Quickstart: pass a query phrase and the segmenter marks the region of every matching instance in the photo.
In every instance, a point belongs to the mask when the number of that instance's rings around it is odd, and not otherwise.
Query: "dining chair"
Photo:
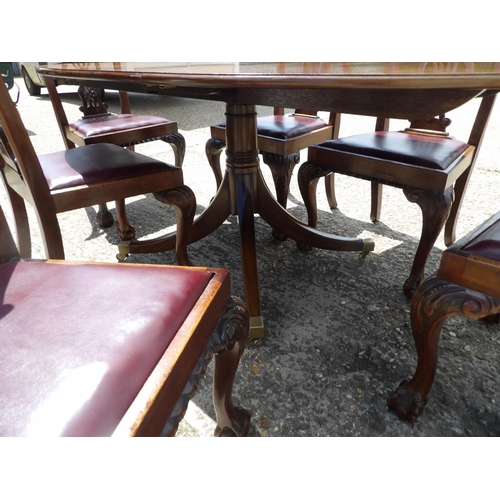
[[[217,424],[214,432],[215,436],[246,436],[249,430],[250,412],[232,405],[233,382],[248,334],[249,318],[245,303],[231,295],[229,271],[222,269],[199,268],[140,264],[95,263],[21,259],[0,207],[0,436],[36,436],[45,437],[68,436],[173,436],[210,362],[214,357],[213,395]]]
[[[190,265],[187,249],[188,232],[194,218],[196,203],[194,194],[190,188],[184,185],[182,169],[112,144],[94,144],[37,156],[18,112],[2,80],[0,80],[0,129],[0,170],[14,213],[20,252],[23,257],[31,257],[31,240],[25,200],[33,206],[39,222],[47,258],[64,259],[64,250],[57,214],[109,201],[150,193],[159,201],[175,207],[177,223],[176,253],[178,264]],[[126,240],[124,253],[148,253],[156,250],[162,237],[146,240]],[[118,210],[119,223],[122,216]]]
[[[337,137],[338,126],[334,122],[334,114],[330,116],[328,123],[318,117],[316,111],[298,109],[291,115],[284,115],[284,108],[275,107],[273,115],[257,118],[258,147],[262,155],[263,161],[270,168],[275,186],[277,201],[286,209],[289,188],[293,170],[300,160],[300,151],[310,145]],[[225,123],[210,127],[211,138],[206,142],[206,154],[216,179],[217,189],[222,181],[222,173],[220,163],[220,156],[226,145],[226,136]],[[272,233],[276,240],[285,240],[284,236],[274,227]]]
[[[383,184],[401,188],[409,202],[418,204],[422,213],[422,232],[410,274],[403,286],[404,292],[409,298],[424,277],[425,265],[431,250],[441,231],[445,225],[445,242],[448,247],[455,239],[455,231],[459,212],[470,177],[479,152],[486,128],[496,97],[496,93],[485,93],[480,98],[480,104],[467,142],[453,138],[445,130],[451,121],[443,115],[432,119],[415,120],[403,131],[388,131],[388,120],[381,118],[377,119],[376,131],[327,141],[308,147],[308,160],[299,168],[298,183],[308,214],[308,223],[312,228],[317,226],[316,186],[320,177],[329,176],[328,181],[334,183],[333,174],[339,173],[372,181],[372,204],[371,219],[376,222],[380,217],[381,188]],[[330,206],[337,207],[332,184],[330,184]]]
[[[69,122],[57,89],[56,81],[49,77],[44,77],[46,85],[59,128],[66,148],[71,149],[78,146],[107,143],[114,144],[134,150],[135,145],[157,140],[165,141],[172,147],[174,154],[174,165],[182,167],[184,159],[186,146],[184,137],[178,132],[178,124],[163,117],[131,114],[130,101],[128,93],[124,91],[119,91],[119,97],[121,112],[117,114],[108,112],[108,105],[102,99],[102,90],[79,85],[78,94],[82,102],[80,110],[83,114],[82,118],[75,121]],[[125,200],[117,200],[115,209],[121,213],[121,224],[118,224],[117,232],[122,240],[129,240],[135,237],[135,230],[126,217]],[[101,203],[96,216],[97,223],[102,227],[109,227],[113,225],[114,220],[105,203]]]
[[[424,410],[436,374],[438,358],[438,348],[441,330],[448,317],[459,316],[475,319],[486,318],[498,323],[500,308],[500,213],[498,213],[449,247],[443,252],[437,275],[423,281],[416,290],[411,303],[411,323],[418,359],[417,367],[412,379],[403,381],[398,389],[390,395],[387,402],[389,407],[401,418],[414,422]]]

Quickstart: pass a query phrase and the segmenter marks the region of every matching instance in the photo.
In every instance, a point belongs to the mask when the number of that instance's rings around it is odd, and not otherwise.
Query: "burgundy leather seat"
[[[258,135],[268,137],[285,140],[290,139],[327,127],[329,125],[321,118],[296,115],[287,116],[285,115],[270,115],[272,116],[258,117],[257,122],[257,127]],[[225,124],[220,124],[218,127],[225,128]]]
[[[3,295],[0,313],[0,350],[2,357],[0,368],[0,436],[107,436],[112,433],[163,353],[213,276],[209,271],[169,267],[102,264],[67,265],[53,262],[10,262],[0,266],[0,291]],[[124,293],[127,300],[119,300]]]
[[[85,147],[45,154],[38,157],[44,174],[51,191],[88,184],[139,177],[149,174],[153,174],[168,171],[173,172],[178,171],[181,179],[182,171],[180,167],[173,166],[138,153],[131,155],[129,151],[121,147],[110,144],[93,144]]]
[[[334,150],[369,156],[376,158],[421,166],[427,168],[444,170],[467,149],[468,143],[446,137],[442,138],[409,133],[380,131],[373,133],[361,134],[324,142],[319,146]]]
[[[463,245],[461,249],[473,255],[496,261],[500,261],[500,222],[497,221],[470,241]]]
[[[120,114],[109,114],[107,115],[101,115],[93,117],[85,117],[69,124],[69,129],[76,131],[80,134],[88,139],[87,144],[92,143],[92,138],[108,134],[114,134],[120,132],[125,132],[133,129],[137,133],[138,129],[161,125],[168,127],[165,131],[165,136],[170,134],[172,126],[176,127],[176,123],[164,118],[160,117],[144,115]],[[156,140],[161,137],[155,137],[148,140]],[[129,144],[119,144],[123,146]]]

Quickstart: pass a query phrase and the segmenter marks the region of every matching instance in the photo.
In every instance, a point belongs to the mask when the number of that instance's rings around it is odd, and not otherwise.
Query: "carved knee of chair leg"
[[[226,142],[211,138],[207,142],[205,148],[207,158],[216,180],[217,190],[222,182],[222,172],[220,162],[220,158],[222,151],[225,148]]]
[[[169,144],[172,148],[174,152],[175,166],[182,167],[185,155],[186,145],[185,138],[179,133],[173,133],[163,138],[163,140]]]
[[[187,247],[189,240],[189,231],[193,222],[196,210],[196,199],[194,193],[189,187],[183,186],[155,193],[152,194],[157,200],[173,206],[176,212],[177,226],[176,249],[176,255],[178,264],[188,266],[192,265],[187,252]]]
[[[262,152],[263,158],[263,162],[268,165],[271,171],[275,185],[277,199],[281,206],[286,208],[291,178],[294,168],[300,160],[300,153],[295,153],[288,155],[279,155],[266,152]]]
[[[403,286],[403,290],[406,296],[411,297],[420,283],[424,278],[424,272],[426,263],[430,253],[448,217],[453,201],[453,189],[450,188],[444,192],[432,191],[409,187],[403,189],[405,195],[410,202],[415,203],[420,207],[422,214],[422,229],[421,236],[410,274]]]

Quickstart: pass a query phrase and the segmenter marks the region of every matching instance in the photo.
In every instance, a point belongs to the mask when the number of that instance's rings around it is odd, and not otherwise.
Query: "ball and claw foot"
[[[114,223],[114,219],[112,215],[109,211],[105,210],[107,211],[99,211],[96,215],[96,221],[98,225],[102,228],[107,228],[111,227]]]
[[[248,435],[250,428],[250,420],[251,416],[250,412],[242,408],[236,407],[234,408],[233,421],[233,428],[226,426],[221,429],[218,425],[214,432],[214,437],[244,437]]]
[[[409,298],[413,298],[412,297],[415,291],[421,282],[422,281],[422,277],[417,275],[411,275],[405,282],[403,286],[403,291],[405,295]]]
[[[400,385],[389,397],[387,400],[387,404],[390,409],[394,411],[399,418],[406,420],[412,423],[416,421],[423,411],[427,402],[427,398],[423,399],[413,391],[407,389],[408,381],[404,380]]]
[[[277,241],[283,242],[283,241],[287,240],[287,237],[277,229],[273,227],[272,232],[272,237]]]

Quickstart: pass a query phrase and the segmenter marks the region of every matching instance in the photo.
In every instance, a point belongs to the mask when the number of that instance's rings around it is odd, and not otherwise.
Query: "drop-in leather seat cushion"
[[[0,436],[106,436],[112,433],[207,285],[213,275],[209,271],[153,266],[136,268],[132,265],[46,263],[42,262],[19,262],[0,265],[0,293],[2,300],[0,311]],[[125,295],[128,299],[122,302],[119,298]]]
[[[326,141],[317,146],[338,151],[368,156],[384,160],[399,162],[435,169],[444,170],[450,166],[469,146],[464,142],[449,138],[432,137],[424,135],[399,132],[375,132]]]
[[[314,131],[325,128],[329,125],[320,118],[301,116],[297,116],[272,115],[265,117],[258,117],[257,122],[257,132],[259,136],[264,136],[283,140],[296,138]],[[220,124],[219,127],[224,128],[226,124]]]
[[[258,118],[257,125],[258,135],[270,137],[278,139],[292,139],[323,128],[328,126],[326,122],[318,118],[314,118],[303,116],[293,116],[274,115],[270,116]]]
[[[119,180],[171,170],[181,170],[179,168],[112,144],[96,144],[38,156],[39,160],[50,190],[54,190],[114,180]]]
[[[500,261],[500,221],[497,221],[470,241],[462,246],[462,249],[470,254],[497,261]]]
[[[110,114],[83,118],[70,124],[69,128],[76,131],[85,137],[89,137],[119,132],[123,131],[127,131],[131,129],[162,125],[170,125],[176,123],[161,117],[143,115],[121,114],[118,115]]]

